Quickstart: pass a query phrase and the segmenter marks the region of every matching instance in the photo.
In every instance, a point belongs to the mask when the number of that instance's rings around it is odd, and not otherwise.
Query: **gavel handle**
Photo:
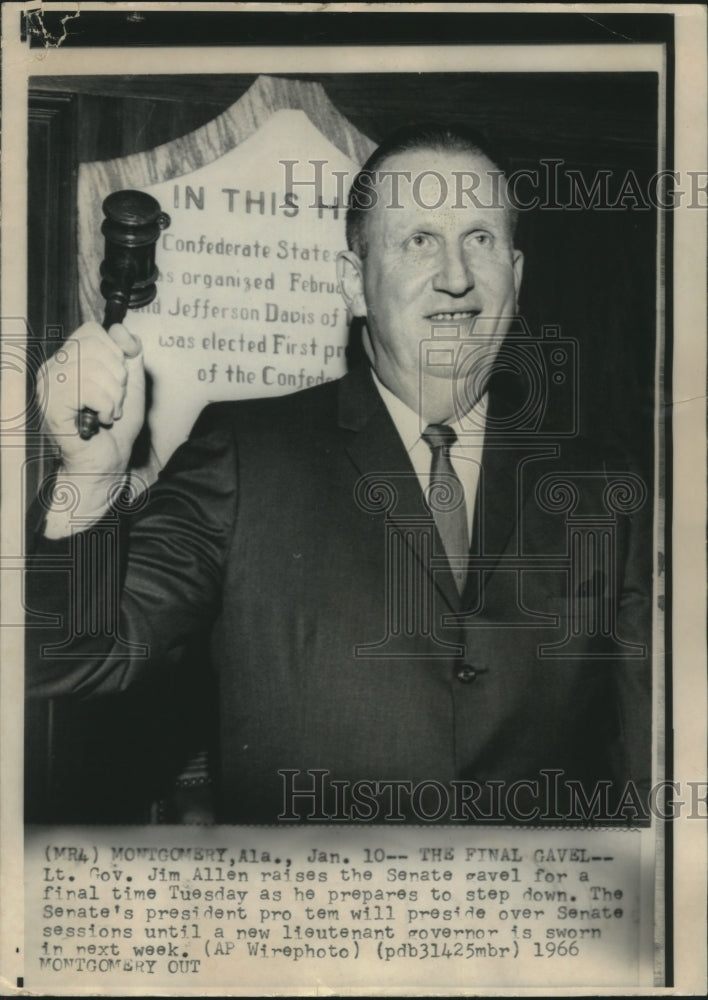
[[[107,299],[102,327],[107,331],[114,323],[122,323],[127,312],[130,294],[130,288],[132,288],[134,268],[130,274],[126,273],[126,280],[121,288],[116,288]],[[85,406],[78,415],[77,422],[79,435],[82,440],[88,440],[99,432],[98,413]]]

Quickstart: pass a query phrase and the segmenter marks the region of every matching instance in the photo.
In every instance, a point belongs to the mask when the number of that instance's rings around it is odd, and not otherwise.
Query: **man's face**
[[[351,252],[343,254],[339,272],[343,290],[352,313],[366,318],[365,348],[380,380],[408,405],[432,419],[447,419],[445,399],[451,400],[450,381],[463,378],[468,384],[455,398],[468,398],[471,407],[479,395],[481,370],[487,371],[503,340],[515,311],[523,263],[521,252],[514,250],[502,179],[488,158],[474,153],[421,149],[397,154],[385,160],[379,169],[398,174],[398,198],[392,197],[390,180],[378,181],[376,206],[366,214],[365,231],[367,250],[363,260]],[[433,336],[458,349],[453,362],[439,364],[448,354],[433,351],[433,364],[423,343]],[[465,190],[474,191],[474,200]]]

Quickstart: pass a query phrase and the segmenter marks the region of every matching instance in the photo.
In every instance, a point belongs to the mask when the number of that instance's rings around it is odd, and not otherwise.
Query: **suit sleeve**
[[[30,533],[25,590],[27,691],[30,695],[48,697],[71,694],[83,697],[122,691],[151,672],[176,662],[190,636],[213,620],[219,609],[223,567],[232,532],[237,505],[237,458],[229,404],[214,404],[202,412],[187,442],[178,449],[155,484],[126,513],[113,508],[100,522],[67,538],[52,542],[41,535],[41,517],[36,532]]]

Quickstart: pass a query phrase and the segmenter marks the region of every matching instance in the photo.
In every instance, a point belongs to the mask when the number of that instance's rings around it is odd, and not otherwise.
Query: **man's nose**
[[[474,287],[475,281],[472,267],[462,247],[454,245],[444,247],[439,268],[434,279],[435,290],[444,292],[459,297]]]

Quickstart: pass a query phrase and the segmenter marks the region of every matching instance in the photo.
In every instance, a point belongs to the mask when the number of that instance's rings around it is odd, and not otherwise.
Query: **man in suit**
[[[558,822],[585,809],[601,820],[628,818],[649,783],[650,716],[648,638],[651,549],[641,522],[649,507],[642,484],[620,457],[601,454],[571,435],[569,448],[537,426],[503,375],[540,351],[516,317],[524,256],[514,245],[515,214],[500,172],[475,135],[437,127],[400,132],[376,151],[353,184],[347,220],[348,247],[337,263],[342,293],[353,316],[362,320],[366,362],[338,381],[288,397],[208,406],[156,485],[127,511],[121,500],[132,443],[143,421],[143,378],[139,345],[126,329],[84,325],[67,343],[61,384],[51,359],[41,374],[47,425],[63,453],[46,512],[36,523],[37,546],[27,597],[28,609],[56,616],[60,629],[28,629],[29,691],[44,696],[90,696],[123,690],[160,671],[166,681],[193,634],[208,627],[219,695],[220,819],[232,822],[341,821]],[[84,405],[98,412],[102,430],[88,442],[76,435],[76,410]],[[70,554],[74,587],[58,586],[51,559]],[[61,510],[61,498],[73,489],[73,509]]]

